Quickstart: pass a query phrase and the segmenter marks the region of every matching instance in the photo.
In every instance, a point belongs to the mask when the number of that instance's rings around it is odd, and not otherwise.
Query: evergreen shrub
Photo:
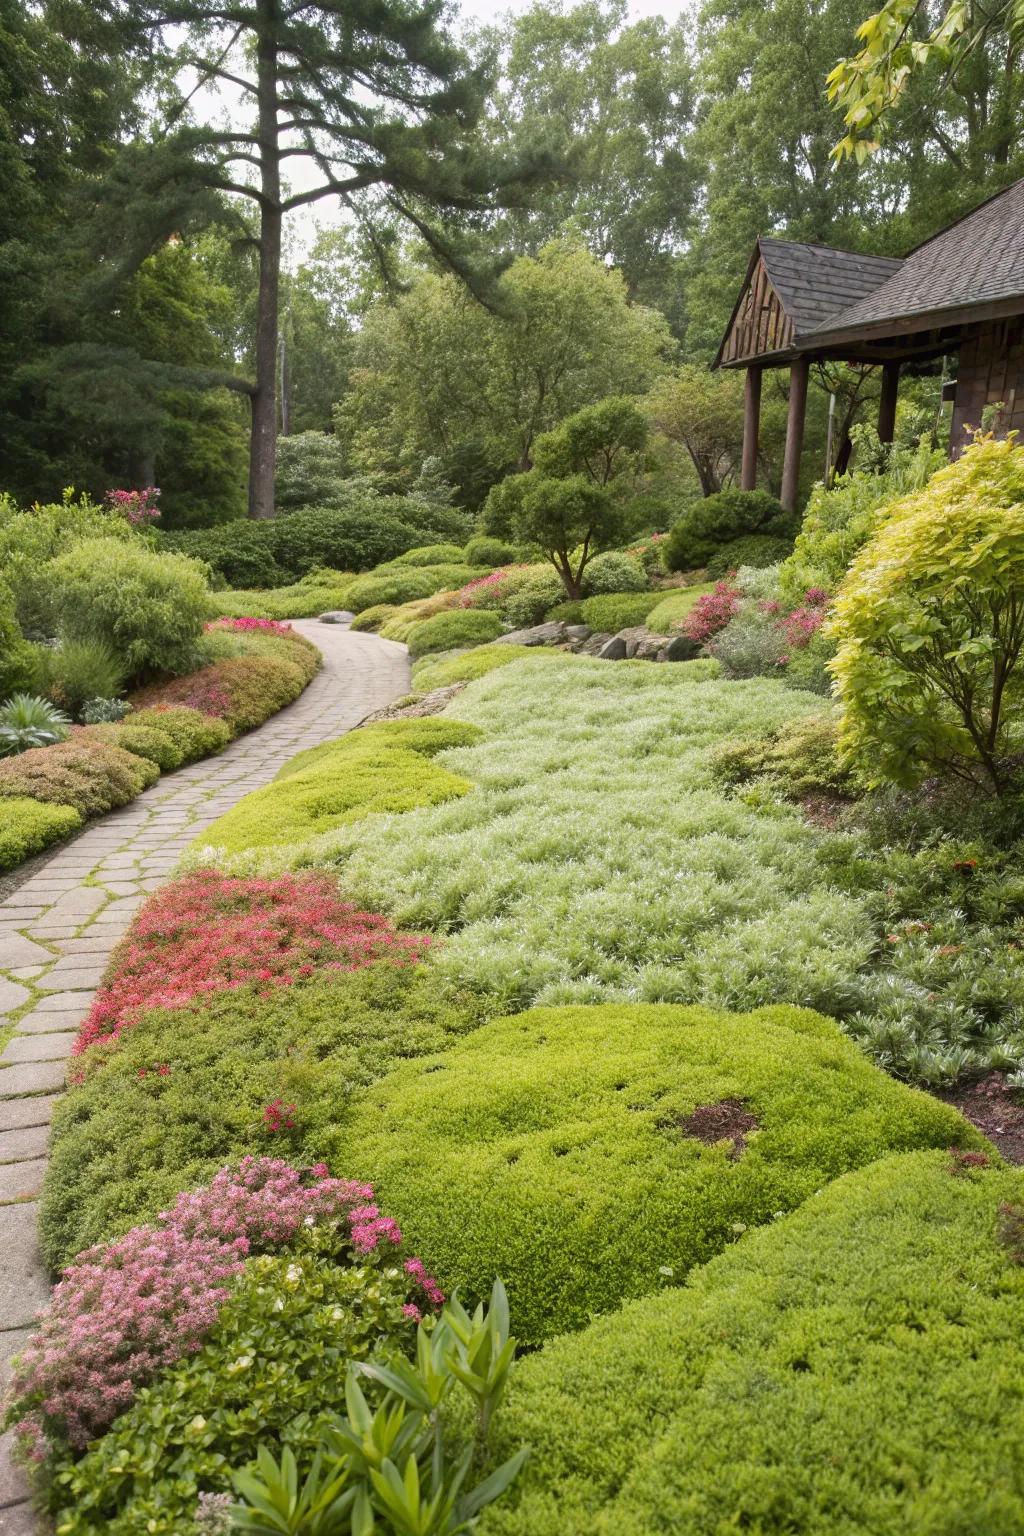
[[[82,825],[83,815],[72,805],[43,802],[39,800],[20,796],[0,797],[0,870],[11,869],[51,844],[71,835]]]
[[[415,659],[437,652],[468,648],[495,640],[502,632],[502,622],[495,613],[484,610],[455,609],[421,621],[413,625],[406,640],[410,655]]]

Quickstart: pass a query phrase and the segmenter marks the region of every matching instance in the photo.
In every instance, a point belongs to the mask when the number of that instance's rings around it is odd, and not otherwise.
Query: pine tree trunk
[[[250,402],[252,410],[249,485],[249,517],[265,519],[274,516],[274,488],[276,453],[277,415],[276,383],[277,371],[278,311],[282,229],[280,198],[280,161],[277,105],[276,0],[259,0],[260,27],[257,43],[258,126],[262,192],[259,249],[259,282],[256,330],[255,391]]]

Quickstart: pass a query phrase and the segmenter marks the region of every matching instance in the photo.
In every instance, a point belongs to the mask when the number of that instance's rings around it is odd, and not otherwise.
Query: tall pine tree
[[[147,46],[163,68],[163,122],[158,150],[166,166],[167,185],[177,185],[188,165],[196,181],[254,204],[260,262],[253,379],[234,383],[250,396],[252,422],[249,483],[250,516],[272,517],[277,422],[276,369],[283,222],[288,214],[324,198],[340,198],[373,237],[392,219],[408,221],[450,265],[461,265],[466,247],[444,237],[444,213],[474,216],[519,193],[525,168],[485,151],[475,134],[488,84],[485,69],[471,64],[443,27],[444,0],[113,0],[100,0],[99,10],[131,48]],[[150,238],[163,234],[147,206],[147,232]]]

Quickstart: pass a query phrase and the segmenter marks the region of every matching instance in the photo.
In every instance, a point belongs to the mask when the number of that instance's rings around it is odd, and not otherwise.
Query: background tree
[[[540,198],[497,219],[494,233],[499,246],[535,255],[546,243],[572,230],[600,258],[609,253],[625,277],[630,299],[660,308],[674,326],[681,319],[683,294],[678,259],[692,233],[701,177],[692,149],[694,85],[687,24],[650,17],[629,25],[625,0],[590,0],[567,9],[545,0],[524,13],[488,27],[482,37],[498,58],[498,87],[487,110],[486,129],[495,145],[509,151],[530,145],[556,124],[569,174]]]
[[[431,274],[420,275],[397,302],[377,305],[367,314],[348,393],[337,413],[338,432],[349,436],[351,464],[359,471],[390,476],[393,484],[407,484],[429,454],[440,455],[450,478],[459,482],[460,451],[474,447],[490,466],[490,484],[508,469],[528,470],[537,437],[577,410],[610,394],[637,394],[646,389],[661,369],[670,338],[664,319],[657,312],[629,303],[623,276],[568,242],[553,242],[536,256],[514,260],[495,288],[496,309],[486,311],[456,280]]]

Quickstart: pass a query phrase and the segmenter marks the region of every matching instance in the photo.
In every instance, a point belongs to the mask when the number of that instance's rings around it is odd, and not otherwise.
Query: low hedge
[[[131,713],[132,727],[149,727],[169,735],[182,752],[182,761],[187,764],[221,751],[231,741],[231,731],[224,720],[187,706],[158,703]]]
[[[208,603],[210,618],[227,617],[253,617],[283,620],[315,616],[328,611],[344,610],[347,605],[347,594],[354,577],[345,577],[339,581],[325,582],[301,582],[271,590],[230,590],[211,593]]]
[[[363,610],[353,618],[350,627],[354,632],[376,632],[392,616],[399,612],[399,605],[383,603]]]
[[[161,772],[170,771],[181,765],[184,759],[183,750],[168,733],[149,725],[139,725],[133,718],[121,723],[100,724],[86,728],[80,735],[84,738],[105,742],[154,762]]]
[[[583,620],[592,630],[617,632],[622,629],[644,625],[648,620],[648,615],[662,602],[662,594],[657,592],[623,592],[598,595],[585,600],[582,605]]]
[[[160,776],[156,763],[109,743],[72,736],[66,740],[0,760],[0,798],[29,798],[49,804],[71,807],[83,817],[95,816],[128,803]]]
[[[1002,1205],[1024,1201],[1021,1171],[990,1168],[958,1177],[947,1153],[916,1152],[883,1159],[830,1185],[781,1222],[747,1236],[676,1290],[635,1303],[521,1362],[498,1423],[497,1458],[529,1442],[532,1458],[511,1495],[481,1520],[480,1536],[712,1536],[743,1530],[766,1536],[905,1536],[908,1532],[1008,1536],[1024,1533],[1024,1475],[1019,1454],[1024,1346],[1024,1271],[999,1239]]]
[[[393,567],[389,570],[360,577],[350,585],[346,594],[346,606],[356,615],[368,608],[389,604],[397,606],[416,599],[431,596],[439,589],[434,583],[433,574],[427,569],[416,567]]]
[[[868,1062],[832,1022],[807,1010],[777,1005],[743,1015],[669,1005],[596,1007],[539,1008],[483,1027],[442,1056],[400,1066],[368,1091],[328,1148],[328,1160],[360,1177],[372,1175],[381,1198],[446,1287],[475,1299],[485,1296],[495,1273],[506,1281],[518,1338],[529,1345],[584,1324],[626,1298],[646,1295],[722,1250],[738,1231],[799,1205],[830,1179],[894,1150],[983,1143],[954,1109],[894,1081]],[[688,1118],[698,1107],[739,1103],[757,1119],[742,1144],[696,1140]]]
[[[430,761],[435,754],[447,748],[469,744],[481,734],[475,727],[454,720],[395,720],[366,727],[296,756],[287,766],[286,772],[271,784],[248,795],[201,834],[200,845],[235,852],[250,849],[302,843],[319,834],[378,812],[396,813],[454,798],[473,788],[469,782]]]
[[[502,632],[503,627],[498,614],[486,610],[454,609],[416,623],[410,629],[406,642],[411,657],[415,659],[438,652],[474,647],[495,640]]]
[[[443,1050],[483,1018],[482,1004],[455,996],[441,997],[428,967],[402,967],[381,963],[356,971],[321,971],[304,981],[268,992],[252,986],[215,993],[195,1004],[171,1009],[150,1009],[110,1047],[99,1046],[74,1064],[85,1076],[57,1102],[41,1215],[41,1240],[46,1261],[57,1270],[83,1248],[123,1232],[168,1206],[179,1191],[201,1184],[221,1166],[253,1151],[266,1151],[305,1164],[320,1161],[330,1128],[346,1115],[354,1091],[376,1080],[399,1060]],[[265,1107],[279,1098],[294,1106],[294,1129],[270,1130]]]
[[[54,843],[71,835],[82,826],[83,815],[71,805],[48,803],[26,797],[13,796],[9,798],[0,798],[0,870],[10,869]]]

